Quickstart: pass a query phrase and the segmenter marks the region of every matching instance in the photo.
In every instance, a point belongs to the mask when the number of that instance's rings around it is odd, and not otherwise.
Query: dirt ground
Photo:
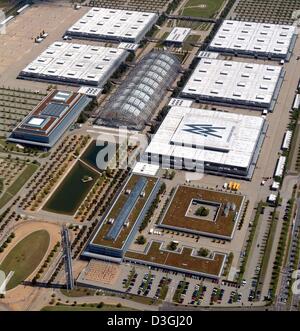
[[[96,261],[97,260],[92,260],[86,269],[85,278],[87,280],[98,282],[110,285],[116,284],[115,283],[118,278],[120,274],[120,266],[112,263]]]
[[[0,55],[0,76],[1,84],[11,86],[36,90],[46,90],[48,83],[34,82],[16,79],[20,71],[26,67],[30,63],[46,49],[51,44],[56,41],[62,40],[62,37],[66,30],[78,20],[89,8],[82,8],[79,10],[74,10],[71,5],[67,3],[54,1],[53,3],[49,2],[36,4],[32,6],[7,24],[5,34],[0,35],[1,52]],[[47,38],[40,44],[35,43],[34,40],[43,30],[49,34]]]

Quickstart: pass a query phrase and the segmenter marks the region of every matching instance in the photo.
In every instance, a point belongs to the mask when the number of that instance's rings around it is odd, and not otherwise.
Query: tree
[[[175,177],[176,173],[174,170],[170,173],[169,179],[170,177],[170,181],[171,180]]]
[[[103,308],[104,304],[105,303],[101,302],[97,305],[97,308]]]
[[[198,255],[202,257],[207,257],[209,255],[210,251],[208,249],[204,248],[200,248],[198,251]]]
[[[81,112],[78,118],[77,123],[81,124],[86,122],[87,121],[89,117],[86,113],[87,112]]]
[[[140,245],[144,245],[146,242],[146,238],[142,235],[141,235],[137,237],[136,242],[136,243]]]
[[[106,174],[107,177],[111,177],[112,173],[111,169],[108,167],[107,166],[106,172],[105,170]]]
[[[109,93],[112,87],[112,83],[109,81],[104,85],[102,93],[105,94]]]
[[[208,216],[209,214],[209,209],[206,208],[202,206],[198,208],[195,213],[196,216]]]
[[[168,249],[174,251],[177,249],[178,243],[177,243],[173,241],[171,241],[168,246]]]

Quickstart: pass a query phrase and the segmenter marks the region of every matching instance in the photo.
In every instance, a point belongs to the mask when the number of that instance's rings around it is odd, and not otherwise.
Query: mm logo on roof
[[[182,130],[184,131],[204,136],[205,137],[211,136],[219,138],[222,138],[222,135],[215,134],[220,132],[218,131],[227,129],[224,127],[215,127],[211,124],[185,124],[186,128],[187,126],[188,128]]]

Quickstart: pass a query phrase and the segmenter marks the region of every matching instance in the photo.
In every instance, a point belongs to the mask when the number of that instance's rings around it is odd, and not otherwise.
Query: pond
[[[69,173],[50,198],[46,203],[43,209],[50,212],[59,213],[68,215],[72,215],[76,212],[80,205],[91,189],[99,177],[98,173],[80,161],[77,162]]]
[[[104,169],[102,168],[106,169],[106,167],[101,167],[102,163],[102,159],[103,157],[104,158],[105,163],[107,162],[115,156],[116,150],[116,144],[109,142],[109,145],[107,141],[102,143],[95,140],[90,143],[90,144],[86,150],[81,157],[82,160],[94,168],[98,171],[100,171]],[[105,147],[105,155],[103,152],[103,156],[102,158],[102,154],[100,153]],[[96,145],[98,144],[99,146]],[[98,156],[98,161],[97,159]]]

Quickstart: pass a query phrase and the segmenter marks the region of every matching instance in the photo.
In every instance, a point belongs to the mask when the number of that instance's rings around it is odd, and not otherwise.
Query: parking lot
[[[89,284],[104,289],[111,290],[112,288],[116,291],[148,298],[154,301],[164,301],[176,304],[181,304],[186,306],[205,307],[214,305],[223,306],[233,306],[250,305],[253,303],[249,299],[249,284],[243,282],[239,289],[235,283],[225,281],[219,282],[215,280],[205,279],[201,277],[185,277],[182,273],[164,271],[131,264],[121,266],[122,270],[118,278],[114,284],[94,283],[85,281],[83,275],[79,276],[77,283]]]

